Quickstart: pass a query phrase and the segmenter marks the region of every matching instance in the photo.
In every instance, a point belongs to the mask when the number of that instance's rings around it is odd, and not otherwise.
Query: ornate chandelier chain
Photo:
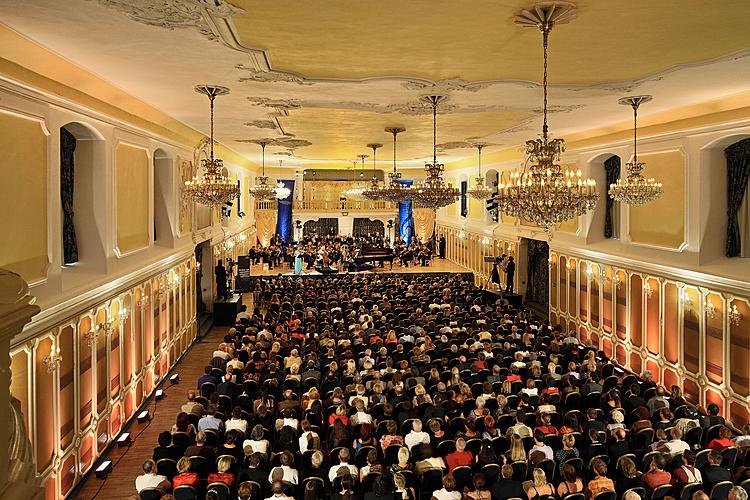
[[[499,209],[509,215],[534,223],[548,231],[554,226],[572,218],[583,215],[595,207],[599,197],[596,191],[596,185],[594,179],[583,179],[580,170],[563,170],[559,163],[562,154],[565,150],[564,140],[559,138],[550,139],[548,131],[548,51],[549,35],[555,23],[569,21],[575,14],[575,7],[568,2],[553,2],[538,3],[532,11],[523,11],[516,19],[517,24],[527,27],[535,27],[542,33],[543,43],[543,123],[541,137],[526,141],[525,147],[526,159],[523,171],[510,172],[510,182],[498,185],[498,193],[495,197]]]
[[[485,186],[481,168],[481,157],[482,149],[486,146],[483,144],[476,144],[478,151],[478,175],[476,178],[475,186],[466,192],[475,199],[482,200],[489,198],[493,194],[493,190],[489,186]]]
[[[627,175],[625,179],[620,178],[614,183],[609,185],[609,194],[612,199],[623,203],[638,206],[657,199],[663,194],[663,185],[652,178],[645,179],[642,174],[645,163],[638,161],[637,150],[637,113],[640,105],[653,99],[650,95],[624,97],[617,102],[623,105],[630,105],[633,110],[633,161],[626,163]]]
[[[217,96],[229,94],[229,88],[212,85],[200,85],[195,87],[195,91],[205,95],[209,98],[210,106],[210,136],[209,157],[202,160],[202,164],[205,170],[202,176],[196,176],[191,180],[185,182],[183,195],[190,200],[212,207],[226,203],[237,197],[239,190],[237,185],[223,174],[223,163],[221,159],[215,158],[214,149],[214,101]]]

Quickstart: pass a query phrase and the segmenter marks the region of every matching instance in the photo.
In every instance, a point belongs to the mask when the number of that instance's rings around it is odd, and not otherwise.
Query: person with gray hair
[[[700,490],[699,490],[692,494],[691,500],[710,500],[710,498],[704,491]]]
[[[728,500],[748,500],[748,494],[746,490],[741,486],[733,486],[730,490],[728,496]]]
[[[641,496],[633,490],[629,490],[624,493],[622,500],[641,500]]]

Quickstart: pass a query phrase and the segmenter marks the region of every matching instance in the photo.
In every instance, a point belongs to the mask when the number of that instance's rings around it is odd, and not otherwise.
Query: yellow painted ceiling
[[[388,76],[407,76],[437,80],[457,77],[470,81],[501,80],[540,80],[541,36],[536,30],[517,27],[513,23],[514,14],[534,3],[527,0],[440,0],[420,1],[386,0],[371,1],[331,0],[228,0],[246,12],[233,18],[244,44],[251,47],[267,49],[273,68],[298,73],[307,78],[332,78],[353,79]],[[588,84],[639,78],[681,64],[709,60],[746,48],[748,44],[747,20],[750,16],[750,3],[746,0],[722,0],[718,2],[699,0],[578,0],[578,19],[552,30],[550,60],[551,82]]]
[[[297,149],[295,153],[300,157],[336,160],[356,159],[358,154],[372,154],[366,144],[373,142],[383,143],[384,147],[377,150],[377,161],[392,161],[392,134],[384,131],[385,127],[400,126],[407,130],[397,136],[397,156],[400,161],[432,157],[432,115],[399,115],[347,109],[313,108],[303,108],[291,112],[289,116],[281,119],[285,130],[294,134],[304,135],[313,145]],[[438,115],[438,144],[456,141],[465,141],[468,137],[488,135],[493,132],[511,127],[532,114],[522,112],[477,112]],[[462,149],[464,155],[471,155],[471,149]],[[371,163],[371,157],[366,160]]]

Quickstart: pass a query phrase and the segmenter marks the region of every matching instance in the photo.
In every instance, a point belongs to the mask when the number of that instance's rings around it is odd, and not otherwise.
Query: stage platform
[[[392,274],[396,275],[407,274],[451,273],[473,274],[470,270],[445,259],[433,259],[429,266],[411,265],[407,267],[402,267],[395,261],[392,269],[390,269],[390,265],[386,263],[383,268],[377,267],[373,270],[361,271],[354,273],[350,273],[340,270],[338,274]],[[269,270],[267,265],[258,264],[250,266],[250,276],[253,278],[260,276],[294,275],[293,270],[286,265]],[[309,270],[304,270],[302,275],[317,276],[322,274],[312,269]]]

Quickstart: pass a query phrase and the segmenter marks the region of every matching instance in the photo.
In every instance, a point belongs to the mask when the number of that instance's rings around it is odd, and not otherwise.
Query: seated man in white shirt
[[[144,474],[135,478],[135,487],[138,493],[140,494],[142,490],[149,488],[155,488],[160,490],[162,494],[171,488],[171,484],[165,476],[156,474],[156,463],[152,460],[146,460],[143,464],[142,469]]]
[[[240,322],[243,319],[250,320],[251,318],[250,314],[247,313],[247,306],[243,304],[240,309],[241,309],[239,313],[236,316],[236,322]]]
[[[288,451],[283,451],[280,457],[281,466],[273,469],[269,474],[268,478],[269,482],[273,482],[274,471],[279,469],[283,472],[282,479],[283,482],[295,485],[299,483],[298,471],[291,466],[294,464],[294,456]]]
[[[690,449],[689,444],[682,440],[682,432],[678,427],[673,427],[670,432],[671,436],[671,440],[667,441],[661,446],[673,457],[685,451]]]
[[[414,420],[413,422],[412,431],[407,434],[404,441],[409,450],[411,451],[413,447],[419,444],[430,444],[430,437],[428,433],[422,431],[422,424],[421,420]]]
[[[225,422],[225,432],[232,430],[236,430],[242,433],[243,437],[247,432],[247,421],[242,418],[242,412],[241,407],[237,406],[233,408],[231,418]]]
[[[340,469],[348,469],[350,474],[354,478],[359,477],[358,468],[354,465],[348,463],[350,456],[350,451],[346,448],[342,448],[339,452],[339,464],[335,465],[330,468],[328,477],[330,482],[333,483],[337,476],[346,472],[344,471],[339,472]]]
[[[453,476],[449,474],[443,477],[443,488],[439,490],[433,491],[432,497],[438,500],[461,500],[462,497],[462,493],[458,491],[455,491],[456,486],[456,482]]]

